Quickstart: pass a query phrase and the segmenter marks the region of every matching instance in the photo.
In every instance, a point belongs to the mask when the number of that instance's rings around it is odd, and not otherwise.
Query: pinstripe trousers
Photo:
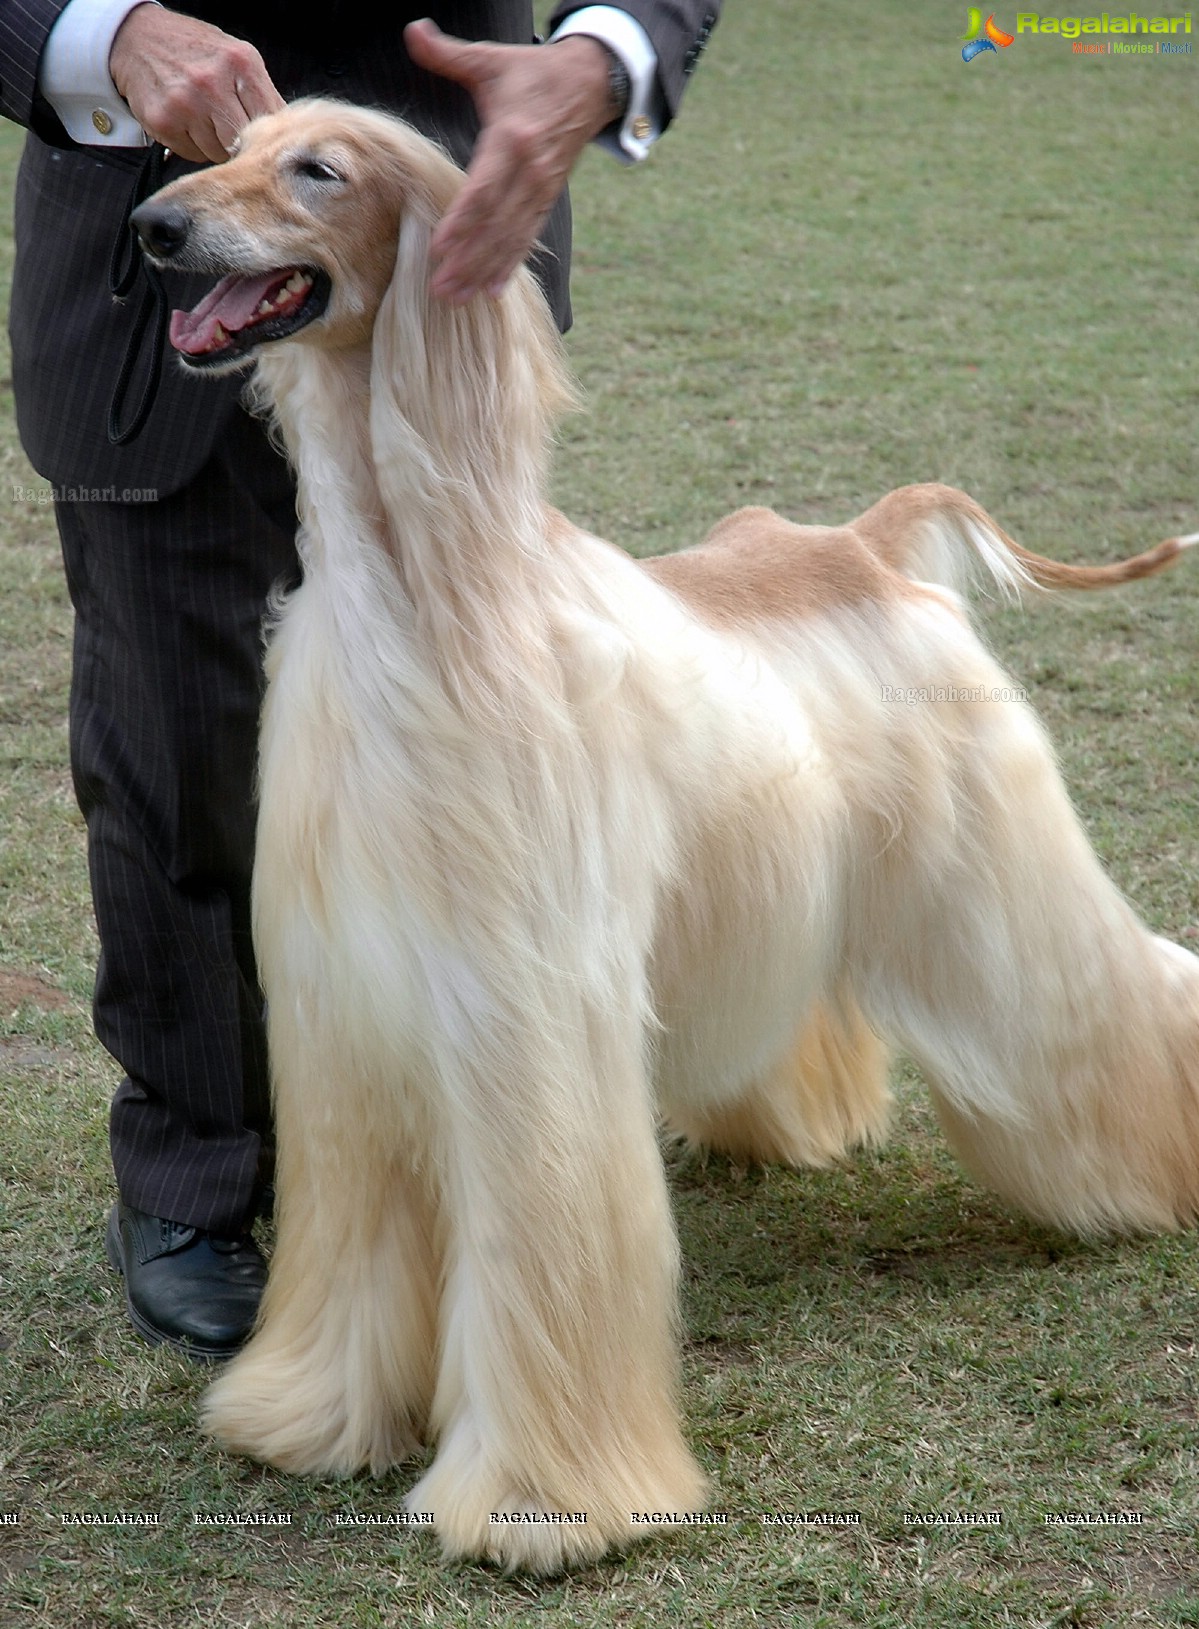
[[[240,410],[231,415],[208,463],[188,486],[154,503],[58,503],[56,515],[76,622],[70,714],[71,761],[77,799],[86,821],[93,899],[100,942],[95,1001],[96,1034],[126,1072],[112,1105],[109,1136],[121,1198],[140,1209],[223,1235],[238,1233],[271,1166],[270,1107],[262,1008],[251,941],[249,907],[263,616],[272,587],[297,580],[294,486],[260,424]]]

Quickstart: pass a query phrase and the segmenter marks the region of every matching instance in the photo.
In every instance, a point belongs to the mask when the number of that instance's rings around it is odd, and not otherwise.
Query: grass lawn
[[[102,1222],[112,1194],[105,1111],[117,1072],[89,1034],[93,942],[82,833],[69,786],[65,721],[70,625],[45,483],[22,460],[5,379],[0,409],[0,1629],[151,1629],[403,1625],[867,1625],[877,1629],[1199,1625],[1199,1243],[1194,1236],[1085,1244],[1033,1227],[967,1182],[948,1157],[915,1072],[900,1066],[898,1123],[887,1151],[819,1175],[674,1157],[671,1172],[684,1251],[686,1426],[728,1523],[665,1535],[574,1578],[534,1586],[475,1567],[444,1568],[419,1533],[337,1526],[339,1514],[396,1510],[413,1472],[341,1483],[292,1479],[220,1455],[194,1428],[204,1374],[135,1340],[102,1253]],[[694,82],[683,119],[646,166],[631,171],[588,153],[577,177],[572,357],[587,407],[563,427],[555,497],[573,516],[641,554],[692,543],[729,507],[765,502],[801,520],[844,520],[899,483],[935,478],[968,488],[1028,547],[1069,560],[1111,559],[1198,524],[1199,314],[1193,136],[1199,81],[1195,58],[1084,58],[1047,36],[962,64],[966,7],[746,0],[729,6]],[[982,611],[988,637],[1047,720],[1096,849],[1153,927],[1199,949],[1199,560],[1107,598]],[[928,1527],[904,1518],[941,1511],[1001,1511],[998,1526]],[[1051,1526],[1044,1516],[1059,1511],[1131,1511],[1137,1525]],[[227,1530],[194,1520],[217,1511],[270,1512],[291,1523]],[[64,1515],[157,1512],[157,1527],[68,1525]],[[858,1512],[853,1526],[799,1527],[762,1518],[813,1511]],[[0,130],[5,216],[21,134]]]

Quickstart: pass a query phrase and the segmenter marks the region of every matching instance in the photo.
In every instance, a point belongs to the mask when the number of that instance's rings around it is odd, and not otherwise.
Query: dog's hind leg
[[[431,1512],[444,1551],[451,1556],[489,1557],[508,1568],[549,1574],[630,1542],[663,1515],[697,1508],[705,1482],[683,1441],[677,1413],[677,1249],[642,1056],[640,1013],[615,1014],[570,993],[557,1002],[538,991],[535,1008],[492,1017],[486,1035],[446,1057],[444,1146],[448,1240],[440,1335],[441,1362],[433,1413],[438,1457],[405,1501],[413,1513]]]
[[[907,758],[891,782],[911,788],[885,844],[877,844],[854,869],[849,975],[871,1021],[916,1058],[932,1088],[948,1137],[967,1167],[1035,1218],[1078,1231],[1172,1228],[1199,1215],[1199,959],[1149,932],[1103,872],[1071,807],[1048,743],[1031,710],[1018,699],[985,699],[899,708],[886,744]],[[938,656],[962,695],[1011,696],[1010,683],[963,628]]]
[[[279,1206],[277,1242],[256,1334],[206,1395],[202,1424],[226,1446],[294,1473],[347,1475],[367,1466],[376,1473],[412,1454],[423,1436],[433,1387],[437,1261],[435,1207],[428,1168],[396,1134],[407,1119],[393,1080],[354,1070],[354,1036],[320,1038],[315,1027],[283,1021],[289,1004],[277,999],[271,1006],[270,1039],[276,1084]]]
[[[666,1129],[694,1144],[709,1147],[746,1163],[782,1163],[796,1166],[827,1167],[856,1147],[880,1145],[885,1139],[892,1102],[888,1084],[889,1053],[851,1001],[821,1003],[808,1015],[789,1052],[769,1073],[729,1100],[712,1106],[667,1106]]]

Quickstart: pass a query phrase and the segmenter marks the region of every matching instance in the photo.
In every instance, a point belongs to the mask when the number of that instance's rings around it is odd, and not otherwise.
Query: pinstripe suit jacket
[[[236,380],[195,380],[166,360],[152,418],[137,440],[123,448],[110,445],[105,427],[114,383],[128,348],[139,297],[114,302],[108,287],[108,263],[129,208],[131,191],[144,158],[141,151],[81,147],[72,142],[37,90],[38,65],[48,34],[68,0],[0,0],[0,112],[29,130],[18,181],[14,223],[17,253],[9,320],[18,421],[25,452],[38,472],[58,486],[179,489],[202,467],[241,387]],[[374,0],[324,0],[318,12],[295,0],[186,0],[175,6],[254,41],[282,95],[328,94],[401,112],[465,163],[478,128],[473,105],[460,88],[417,69],[402,51],[402,26],[411,17],[431,15],[445,31],[464,37],[523,44],[533,38],[532,0],[442,0],[383,8]],[[717,17],[718,0],[618,0],[642,24],[655,46],[668,118],[675,111],[685,82]],[[564,196],[547,225],[543,279],[560,324],[568,322],[569,206]],[[209,280],[173,278],[168,292],[176,305],[195,303]],[[554,13],[551,26],[579,5],[565,0]],[[167,178],[186,166],[172,159]]]

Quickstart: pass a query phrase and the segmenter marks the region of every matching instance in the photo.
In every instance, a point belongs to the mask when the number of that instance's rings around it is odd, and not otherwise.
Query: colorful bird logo
[[[1006,48],[1014,42],[1015,36],[998,28],[992,13],[983,24],[980,7],[970,7],[969,12],[969,31],[961,38],[968,42],[963,46],[962,55],[964,61],[968,63],[976,56],[985,51],[996,51],[997,47]]]

